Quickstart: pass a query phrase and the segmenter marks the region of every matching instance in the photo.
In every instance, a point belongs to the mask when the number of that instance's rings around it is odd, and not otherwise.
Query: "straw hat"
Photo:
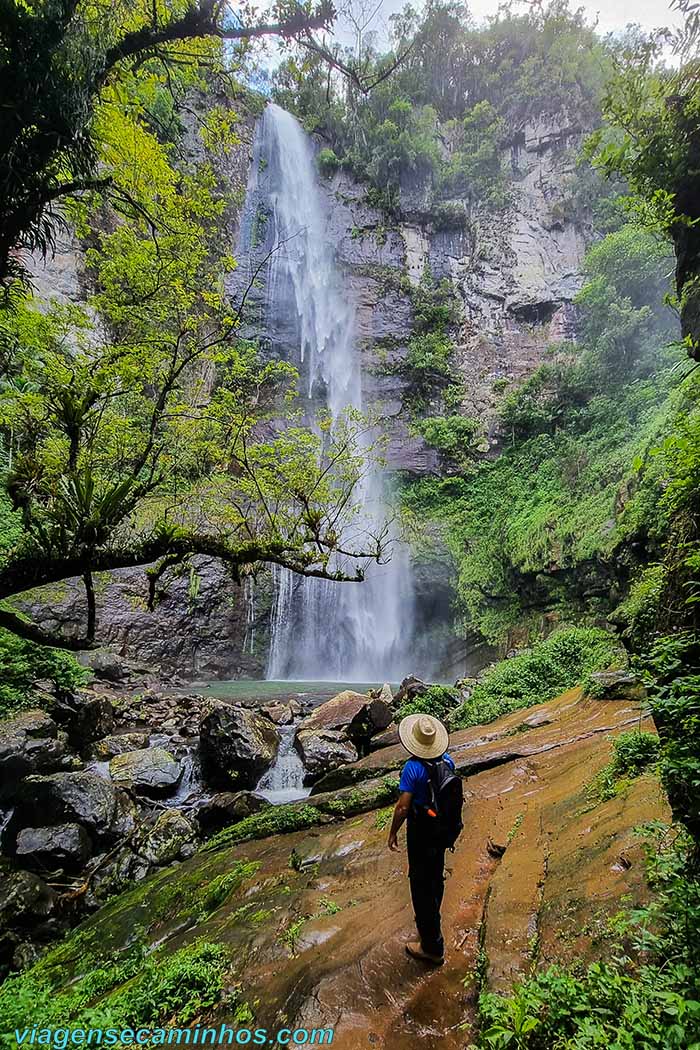
[[[401,743],[411,754],[419,758],[432,759],[441,756],[446,750],[448,743],[448,732],[445,726],[435,717],[425,714],[415,714],[404,717],[399,725],[398,732]]]

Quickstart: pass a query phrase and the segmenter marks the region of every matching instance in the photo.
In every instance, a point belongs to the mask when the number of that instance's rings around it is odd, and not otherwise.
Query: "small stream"
[[[202,695],[210,695],[255,709],[263,707],[267,703],[297,700],[303,709],[290,725],[277,725],[281,741],[274,763],[260,779],[253,791],[276,806],[306,798],[312,789],[303,784],[305,771],[301,758],[294,745],[295,735],[300,721],[315,707],[347,688],[362,692],[377,687],[377,683],[351,683],[320,681],[238,681],[219,681],[195,686],[194,690]],[[177,734],[152,732],[148,746],[162,748],[172,753],[182,767],[182,777],[174,793],[153,803],[159,807],[189,809],[196,808],[201,801],[213,793],[202,779],[197,742],[194,738],[185,740]],[[93,760],[85,766],[86,771],[93,772],[106,779],[110,779],[108,761]],[[9,820],[10,814],[0,813],[0,827]]]

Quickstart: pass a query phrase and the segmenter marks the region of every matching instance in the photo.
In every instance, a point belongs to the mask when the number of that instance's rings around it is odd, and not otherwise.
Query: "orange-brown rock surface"
[[[503,990],[534,965],[599,957],[605,953],[607,917],[619,910],[622,897],[635,902],[647,895],[641,846],[632,829],[648,820],[670,817],[661,789],[651,774],[633,781],[610,801],[598,802],[590,793],[591,780],[611,759],[611,736],[640,722],[638,702],[583,699],[576,689],[540,707],[512,715],[490,726],[455,734],[451,749],[466,778],[465,828],[454,855],[448,854],[448,874],[443,912],[447,959],[442,969],[428,970],[405,955],[404,942],[414,933],[404,855],[386,851],[388,810],[371,812],[340,822],[201,854],[173,869],[160,872],[104,908],[81,929],[108,949],[127,945],[136,927],[143,927],[148,941],[175,949],[200,937],[232,947],[232,983],[238,983],[260,1026],[335,1027],[333,1046],[341,1050],[458,1049],[468,1045],[480,975],[490,989]],[[238,869],[246,873],[224,902],[206,915],[197,901],[215,878]],[[384,749],[357,764],[376,773],[401,757],[398,749]],[[80,949],[72,960],[64,949],[61,964],[79,972]]]

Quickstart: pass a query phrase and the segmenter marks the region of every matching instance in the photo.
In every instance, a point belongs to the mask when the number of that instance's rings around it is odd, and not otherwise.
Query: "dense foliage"
[[[86,682],[87,674],[72,655],[57,649],[40,646],[19,637],[13,633],[0,629],[0,719],[22,709],[37,706],[36,682],[50,683],[49,688],[71,690]]]
[[[196,0],[190,3],[168,0],[160,3],[126,0],[103,4],[77,0],[42,0],[33,4],[6,2],[0,8],[0,89],[3,100],[0,123],[3,152],[0,162],[0,286],[10,299],[19,292],[14,279],[24,276],[20,250],[37,250],[44,255],[53,247],[60,218],[56,204],[90,189],[108,194],[114,205],[133,213],[141,208],[103,163],[100,147],[100,110],[104,102],[102,90],[108,83],[113,89],[127,70],[136,70],[144,63],[172,86],[186,69],[204,62],[212,75],[225,78],[228,70],[220,37],[242,41],[272,33],[306,38],[312,29],[327,26],[334,16],[332,4],[300,4],[292,0],[280,0],[272,6],[272,19],[261,23],[250,8],[232,16],[225,5]],[[153,112],[166,131],[172,116],[166,99],[163,107]]]
[[[14,1033],[32,1025],[55,1028],[56,1038],[65,1027],[104,1028],[186,1026],[198,1015],[220,1003],[226,997],[226,978],[231,959],[223,945],[200,941],[188,945],[171,954],[148,953],[139,942],[121,956],[95,958],[93,968],[63,992],[57,994],[53,987],[50,965],[40,964],[27,974],[9,976],[0,989],[0,1045],[9,1047],[16,1045]],[[244,1023],[252,1017],[247,1005],[237,1002],[235,992],[227,998],[234,1022]]]
[[[572,627],[558,630],[549,637],[536,643],[532,648],[497,664],[486,672],[483,678],[474,687],[469,697],[451,714],[450,723],[455,729],[487,723],[513,711],[544,702],[583,681],[593,672],[620,664],[624,656],[614,636],[599,628]]]

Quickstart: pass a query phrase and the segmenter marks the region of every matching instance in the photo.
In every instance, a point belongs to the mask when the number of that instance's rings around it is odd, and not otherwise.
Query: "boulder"
[[[96,678],[114,684],[122,683],[131,677],[131,668],[126,662],[108,651],[100,651],[90,656],[88,662]]]
[[[133,732],[112,734],[99,741],[93,746],[92,753],[95,759],[102,761],[107,761],[116,755],[147,748],[151,735],[146,731]]]
[[[260,713],[240,707],[217,705],[205,716],[200,726],[200,750],[203,774],[212,786],[226,788],[253,788],[274,760],[279,746],[279,734],[271,721]]]
[[[171,753],[161,748],[145,748],[117,755],[112,758],[109,765],[110,776],[115,784],[131,789],[135,794],[156,798],[166,797],[174,792],[182,776],[182,767]]]
[[[114,727],[114,708],[108,697],[87,693],[64,693],[57,702],[53,710],[57,721],[65,727],[71,745],[81,752],[90,744],[110,734]]]
[[[384,683],[379,693],[379,699],[383,700],[389,707],[395,702],[390,683]]]
[[[318,730],[342,731],[346,737],[356,741],[366,741],[375,733],[384,729],[392,722],[392,709],[382,700],[349,690],[345,690],[313,710],[299,725],[299,731]]]
[[[312,784],[323,775],[343,764],[357,761],[358,753],[352,741],[347,739],[343,731],[313,728],[298,731],[295,740],[295,745],[301,757],[306,771],[304,779],[305,784]]]
[[[295,716],[290,703],[276,703],[265,706],[261,709],[261,713],[277,725],[288,725],[292,723]]]
[[[148,829],[135,845],[138,853],[151,863],[159,866],[168,864],[180,857],[184,846],[197,840],[197,832],[193,823],[182,811],[172,808],[160,813],[154,825]]]
[[[31,774],[51,772],[65,765],[69,760],[66,734],[59,731],[55,722],[46,712],[39,710],[30,710],[0,723],[0,799],[9,799],[17,796],[21,779]]]
[[[16,846],[16,856],[28,866],[42,870],[54,870],[59,868],[68,871],[78,871],[91,854],[91,845],[89,836],[83,827],[76,823],[65,823],[53,827],[23,828],[18,834]]]
[[[128,846],[124,846],[110,859],[104,863],[95,858],[96,867],[86,896],[86,904],[91,908],[95,908],[110,898],[128,888],[148,875],[151,869],[150,863]]]
[[[629,670],[607,670],[607,671],[591,673],[588,677],[590,692],[596,699],[605,700],[643,700],[646,696],[646,688],[638,676]]]
[[[112,832],[117,808],[117,793],[112,783],[96,774],[88,772],[59,773],[42,776],[36,775],[25,778],[14,819],[18,821],[20,827],[38,827],[68,823],[79,823],[94,836],[103,836]]]
[[[427,691],[428,685],[414,675],[410,675],[403,679],[393,701],[398,705],[413,700]]]
[[[400,743],[397,724],[392,722],[385,730],[372,736],[369,742],[369,750],[374,751],[386,747],[396,745]]]
[[[202,803],[197,810],[196,816],[203,833],[210,834],[224,827],[237,822],[270,805],[267,800],[249,791],[221,792],[213,795]]]
[[[54,905],[54,893],[35,873],[23,870],[0,871],[0,932],[18,925],[29,925],[37,920],[44,919],[52,912]]]

